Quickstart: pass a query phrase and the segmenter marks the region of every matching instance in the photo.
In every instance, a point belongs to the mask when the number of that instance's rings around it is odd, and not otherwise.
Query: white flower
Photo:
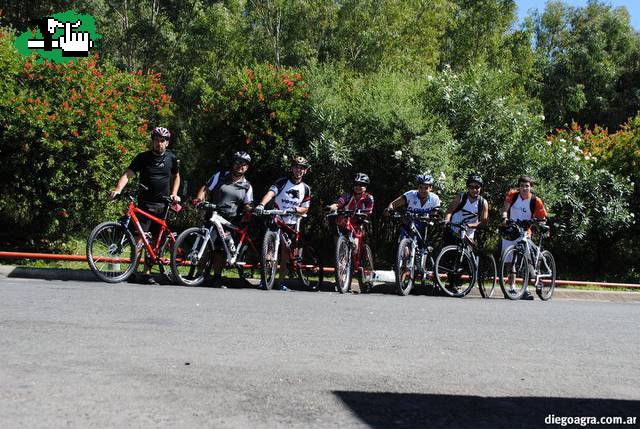
[[[577,174],[574,176],[576,180],[579,180],[580,178],[581,177]]]
[[[580,150],[579,146],[575,145],[574,147],[573,145],[573,149],[577,152],[581,151]]]
[[[428,81],[432,81],[433,80],[433,76],[432,75],[428,75],[427,78]]]
[[[394,157],[398,159],[402,156],[402,151],[400,150],[398,150],[394,152]]]
[[[548,146],[551,146],[552,145],[552,141],[551,140],[547,140],[546,142]]]
[[[540,119],[544,121],[546,119],[544,115],[540,115]]]
[[[414,158],[412,157],[410,157],[409,160],[410,162],[414,162]]]
[[[630,213],[631,218],[632,217],[635,217],[635,214],[634,213]]]
[[[561,149],[563,153],[566,153],[566,149],[567,148],[563,147]]]
[[[576,136],[575,140],[579,142],[582,141],[581,137],[580,136]]]
[[[439,177],[439,181],[444,181],[446,178],[445,172],[441,171]]]
[[[558,140],[562,143],[566,143],[566,140],[562,138]]]
[[[589,161],[591,158],[591,156],[587,154],[586,156],[585,154],[585,160]]]

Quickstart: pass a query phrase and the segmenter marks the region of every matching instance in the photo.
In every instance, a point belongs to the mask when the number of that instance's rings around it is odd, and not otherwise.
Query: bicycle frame
[[[542,252],[542,243],[544,238],[544,234],[539,234],[541,235],[537,246],[530,237],[526,229],[519,224],[520,232],[520,236],[515,244],[522,247],[528,264],[533,267],[533,271],[535,278],[534,285],[539,283],[540,279],[551,277],[551,274],[546,275],[540,274],[539,270],[537,269],[539,261],[542,259],[547,269],[550,270],[545,260],[541,258]]]
[[[163,261],[159,261],[159,255],[155,252],[159,252],[161,243],[166,232],[172,244],[175,244],[175,236],[171,232],[166,221],[151,214],[137,207],[133,201],[130,201],[128,207],[125,217],[126,217],[126,221],[122,222],[124,227],[128,228],[130,222],[132,219],[137,233],[138,237],[142,242],[152,260],[157,263]],[[137,214],[138,214],[151,220],[151,221],[160,225],[160,230],[155,241],[155,245],[152,247],[139,221]],[[164,217],[166,218],[171,206],[167,206]]]
[[[433,249],[429,249],[428,240],[428,230],[429,226],[432,226],[432,222],[427,216],[427,219],[421,219],[425,222],[423,235],[416,225],[416,221],[420,216],[420,214],[408,212],[403,216],[400,217],[406,218],[408,214],[409,221],[408,225],[403,226],[412,243],[410,257],[410,268],[413,266],[415,259],[417,249],[422,249],[422,256],[419,262],[419,272],[424,273],[426,268],[426,257]]]
[[[241,228],[237,227],[217,213],[217,211],[213,211],[212,215],[208,221],[212,225],[203,227],[205,234],[204,243],[211,241],[214,246],[216,237],[220,237],[226,257],[226,261],[229,266],[233,266],[236,262],[244,242],[247,241],[251,247],[253,251],[258,254],[252,239],[248,234],[248,226]],[[226,235],[225,228],[237,232],[240,236],[237,245],[234,241],[235,251],[232,252],[224,238]],[[198,258],[201,258],[205,250],[205,246],[202,246],[199,251]],[[198,246],[199,242],[195,241],[194,246]]]
[[[341,225],[336,224],[337,231],[340,236],[348,236],[350,243],[356,243],[353,247],[352,252],[353,268],[354,272],[358,272],[360,268],[360,260],[359,256],[365,243],[365,232],[361,225],[354,221],[355,213],[351,215],[341,214],[336,215],[345,219],[347,224]]]
[[[300,221],[300,215],[298,218],[295,229],[283,221],[280,215],[274,214],[272,218],[272,227],[275,226],[279,232],[276,237],[276,254],[278,254],[280,242],[283,241],[292,269],[303,268],[308,268],[300,265],[294,250],[301,248],[303,245],[302,235],[299,229]],[[288,234],[293,235],[293,238],[289,239]]]

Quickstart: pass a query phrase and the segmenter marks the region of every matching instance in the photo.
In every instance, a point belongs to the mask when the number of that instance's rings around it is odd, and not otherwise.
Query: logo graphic
[[[94,41],[102,37],[95,32],[95,19],[90,15],[82,15],[72,11],[65,12],[43,17],[33,21],[34,29],[23,33],[16,39],[15,46],[23,55],[28,56],[36,50],[40,57],[58,63],[64,63],[78,57],[87,57],[94,46]]]
[[[288,189],[290,190],[286,191],[286,194],[290,195],[292,199],[298,199],[299,197],[299,190],[295,189]]]

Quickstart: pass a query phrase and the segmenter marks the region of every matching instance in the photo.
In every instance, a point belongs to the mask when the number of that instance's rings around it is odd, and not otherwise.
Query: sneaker
[[[142,280],[141,282],[142,284],[151,285],[159,285],[159,284],[152,275],[146,275]]]
[[[282,291],[289,292],[287,291],[292,291],[283,283],[280,283],[278,289]]]
[[[532,294],[528,291],[524,291],[526,292],[522,295],[521,300],[534,300],[534,298]]]
[[[261,281],[257,287],[258,290],[267,290],[266,285],[262,282]]]

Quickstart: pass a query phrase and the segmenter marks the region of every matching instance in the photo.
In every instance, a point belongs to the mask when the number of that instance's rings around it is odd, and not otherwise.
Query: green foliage
[[[57,239],[73,229],[89,226],[104,218],[105,195],[133,156],[144,148],[148,138],[148,123],[166,117],[169,113],[170,101],[157,75],[127,74],[97,63],[94,57],[62,65],[44,61],[38,64],[35,54],[26,60],[15,53],[12,44],[5,42],[13,37],[3,30],[0,48],[0,58],[8,64],[0,70],[2,76],[0,80],[10,86],[5,94],[12,94],[0,100],[0,120],[4,129],[0,139],[0,160],[8,172],[7,179],[0,184],[0,222],[8,225],[32,238]]]

